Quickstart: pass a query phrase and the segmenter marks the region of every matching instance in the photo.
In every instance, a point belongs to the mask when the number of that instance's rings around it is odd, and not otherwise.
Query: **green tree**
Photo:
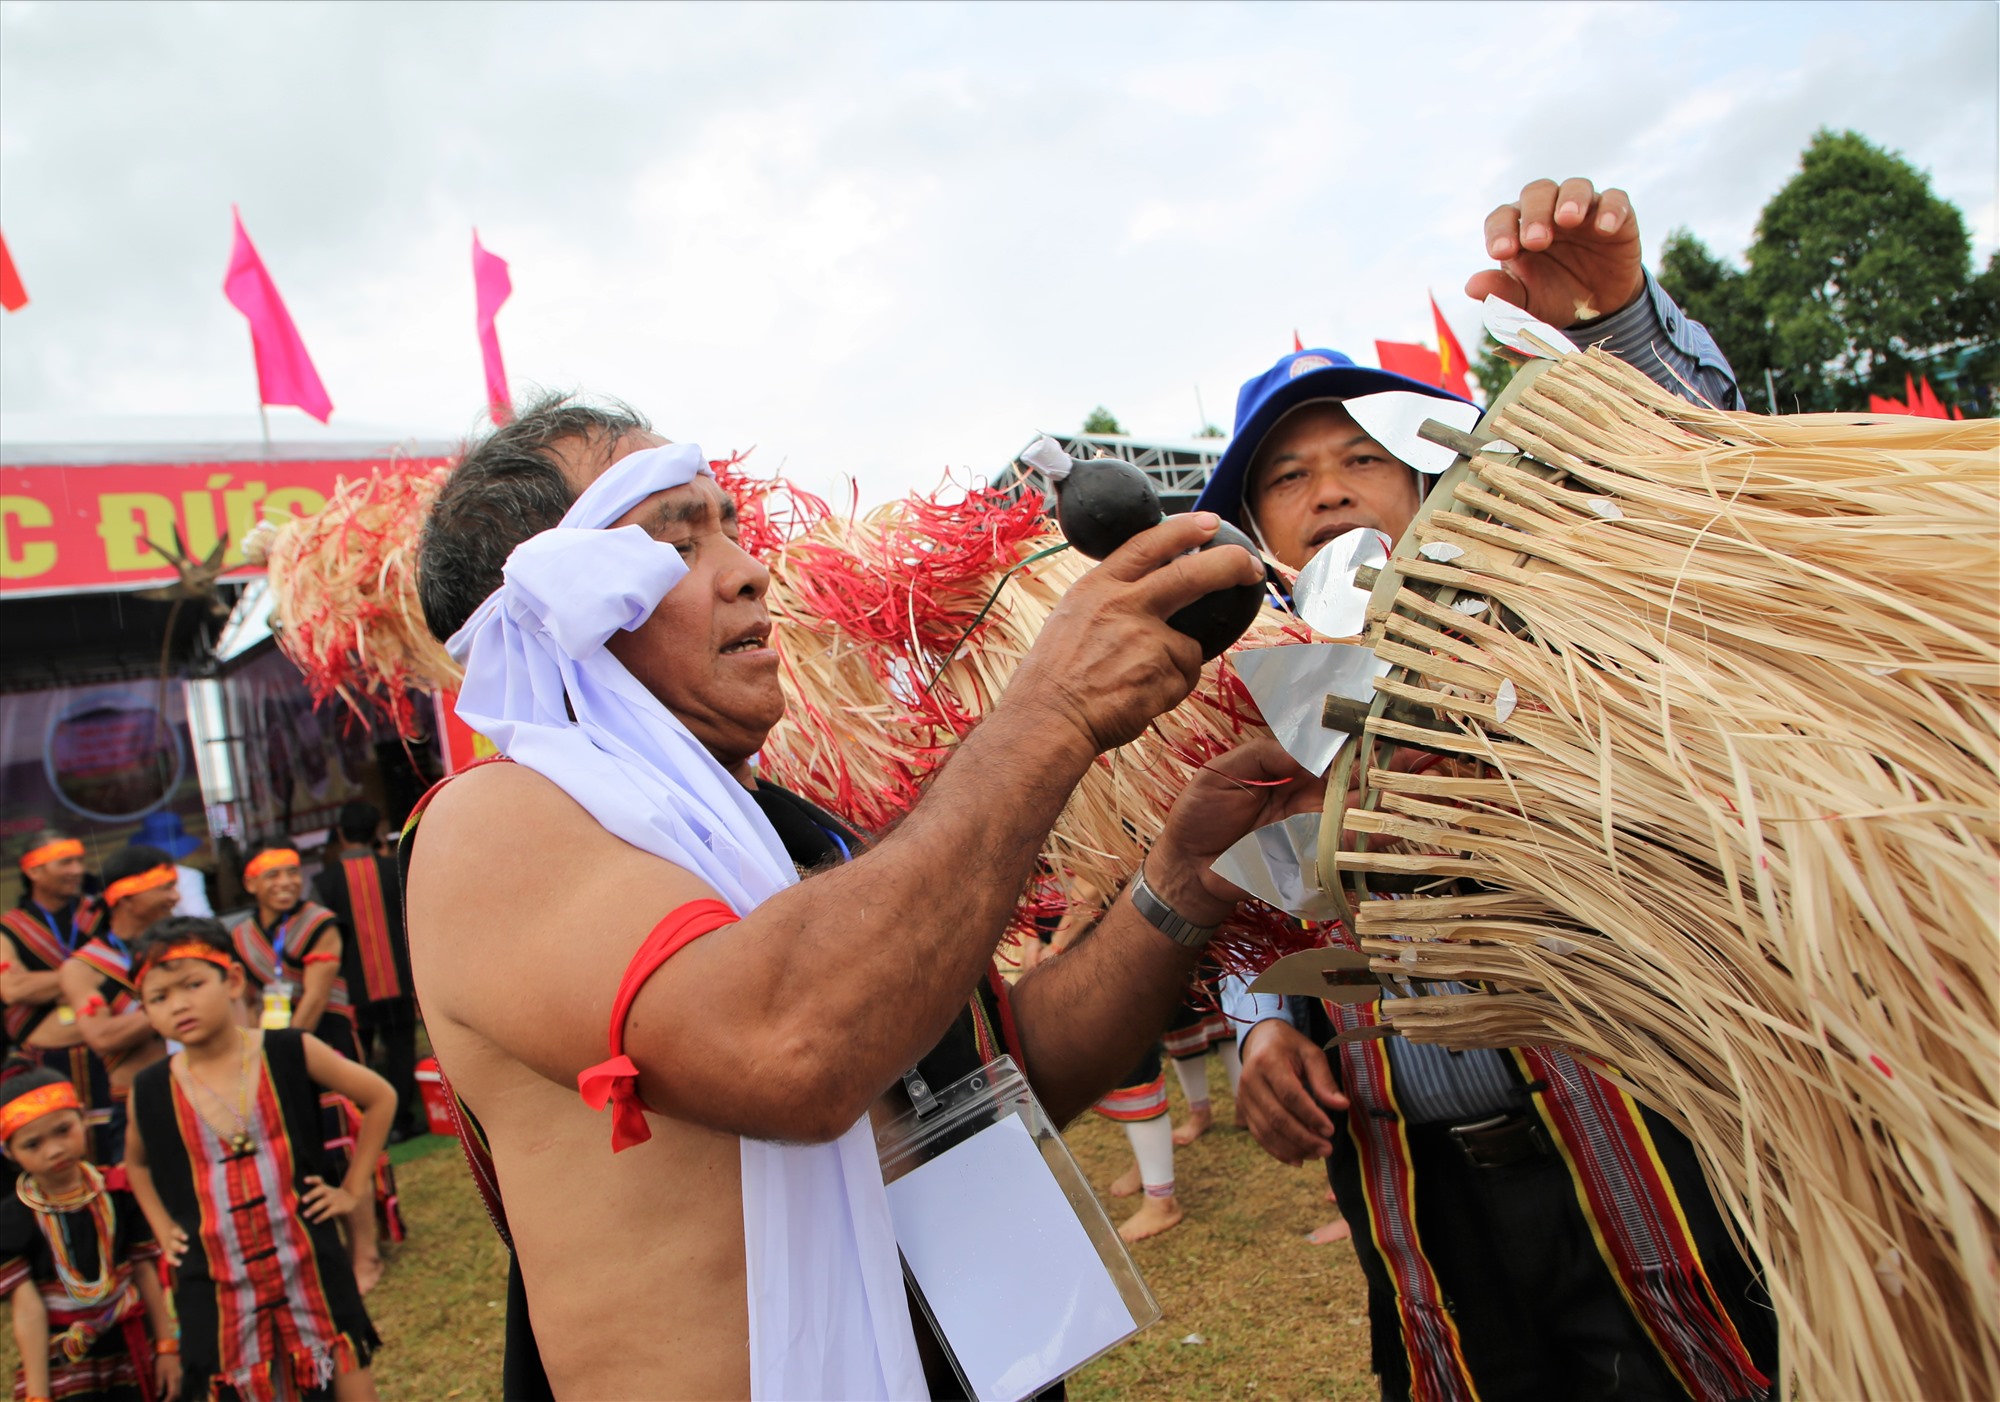
[[[1201,429],[1194,435],[1197,439],[1217,439],[1227,437],[1225,431],[1213,423],[1205,423]]]
[[[1897,154],[1877,148],[1856,133],[1821,130],[1802,154],[1800,169],[1764,207],[1742,271],[1715,257],[1690,231],[1676,230],[1664,247],[1660,281],[1690,315],[1708,326],[1728,355],[1749,400],[1761,408],[1767,370],[1781,412],[1866,410],[1870,394],[1901,397],[1907,376],[1929,376],[1941,396],[1976,412],[1992,412],[2000,273],[1972,274],[1969,236],[1960,210],[1931,192],[1928,177]]]
[[[1081,431],[1087,434],[1124,435],[1125,431],[1108,409],[1101,405],[1093,410],[1084,420]]]
[[[1481,343],[1474,355],[1469,368],[1473,379],[1481,387],[1486,405],[1490,406],[1511,381],[1519,366],[1519,362],[1508,357],[1498,342],[1489,332],[1483,334]]]

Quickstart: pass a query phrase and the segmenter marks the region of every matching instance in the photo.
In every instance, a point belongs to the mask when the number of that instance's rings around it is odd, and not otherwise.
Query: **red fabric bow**
[[[628,965],[614,999],[608,1033],[611,1058],[578,1074],[578,1086],[584,1100],[595,1111],[610,1103],[613,1109],[612,1151],[616,1153],[652,1138],[644,1116],[648,1108],[639,1092],[637,1066],[622,1050],[623,1028],[632,1004],[645,982],[675,953],[700,936],[738,919],[732,909],[716,899],[692,901],[670,912],[650,932]]]
[[[652,1132],[645,1118],[646,1105],[639,1091],[637,1066],[629,1056],[621,1054],[580,1072],[577,1085],[584,1101],[594,1111],[604,1109],[608,1102],[612,1108],[612,1148],[614,1153],[650,1140]]]

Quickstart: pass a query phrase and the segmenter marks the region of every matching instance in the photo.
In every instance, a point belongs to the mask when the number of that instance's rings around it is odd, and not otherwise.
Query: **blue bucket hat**
[[[157,810],[145,816],[140,826],[130,839],[128,845],[154,847],[166,852],[170,857],[177,859],[193,851],[201,845],[201,839],[188,835],[179,814],[166,810]]]
[[[1350,398],[1392,390],[1410,391],[1461,403],[1472,402],[1439,387],[1388,371],[1358,365],[1339,351],[1316,348],[1287,353],[1269,370],[1245,383],[1239,392],[1233,437],[1195,504],[1197,510],[1212,511],[1236,526],[1247,528],[1244,498],[1249,470],[1267,433],[1288,411],[1305,401],[1327,398]]]

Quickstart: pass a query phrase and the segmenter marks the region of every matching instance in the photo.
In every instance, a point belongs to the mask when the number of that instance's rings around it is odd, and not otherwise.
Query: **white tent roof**
[[[258,415],[123,415],[0,413],[0,466],[86,465],[133,462],[215,462],[301,459],[326,460],[448,455],[459,450],[456,438],[396,426],[337,420],[327,426],[296,412],[280,411],[273,419],[268,443]]]

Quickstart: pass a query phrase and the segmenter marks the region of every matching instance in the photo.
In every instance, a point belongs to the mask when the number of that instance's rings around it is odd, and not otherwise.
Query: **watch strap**
[[[1134,907],[1144,918],[1164,935],[1185,948],[1196,951],[1203,949],[1220,929],[1219,925],[1199,926],[1175,910],[1146,883],[1143,861],[1129,888],[1129,894]]]

